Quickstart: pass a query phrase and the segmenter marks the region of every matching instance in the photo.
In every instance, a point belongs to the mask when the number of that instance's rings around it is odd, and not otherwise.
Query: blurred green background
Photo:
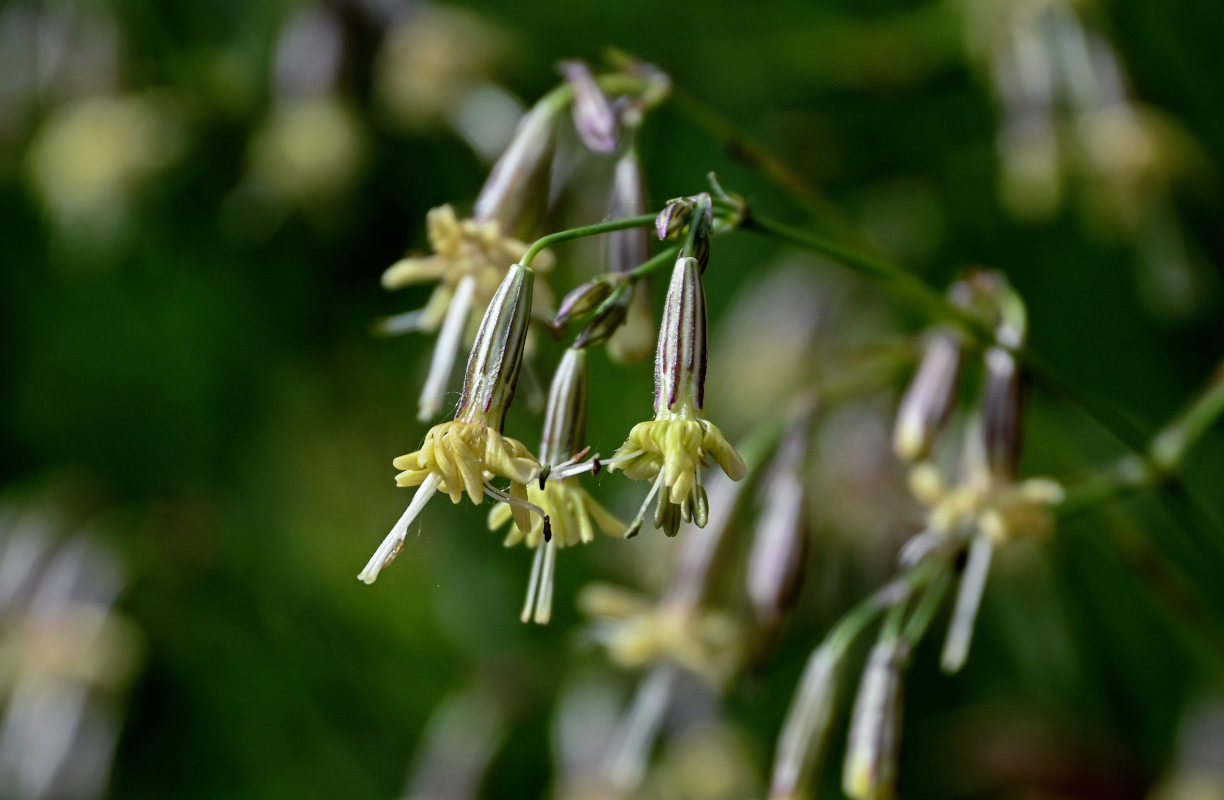
[[[516,620],[530,557],[484,529],[484,510],[433,502],[396,564],[373,588],[352,579],[407,502],[389,462],[421,441],[415,400],[433,342],[429,336],[371,337],[373,319],[423,305],[427,289],[383,293],[379,273],[407,251],[425,249],[424,212],[447,201],[470,209],[506,120],[462,119],[451,100],[480,85],[529,103],[557,82],[556,61],[621,47],[667,71],[684,97],[650,115],[641,135],[651,205],[703,189],[710,169],[764,213],[819,230],[838,226],[762,173],[710,129],[710,112],[767,148],[878,245],[939,287],[969,264],[1001,268],[1028,301],[1033,348],[1077,391],[1147,435],[1173,414],[1204,380],[1224,349],[1221,315],[1224,6],[1217,2],[1016,3],[1035,16],[1052,7],[1113,54],[1121,98],[1100,87],[1053,98],[1046,111],[1060,149],[1052,162],[1024,131],[1042,104],[1007,81],[998,31],[1025,21],[983,0],[557,4],[540,0],[439,7],[385,0],[319,2],[10,1],[0,7],[0,475],[7,509],[43,508],[110,548],[127,579],[115,609],[137,632],[131,680],[101,703],[121,727],[105,792],[109,797],[399,797],[441,698],[475,685],[504,723],[480,797],[546,797],[558,771],[553,720],[565,687],[587,674],[623,704],[634,686],[585,638],[571,598],[592,577],[658,590],[661,536],[650,530],[628,544],[606,540],[560,557],[554,624],[527,627]],[[1076,515],[1051,538],[995,565],[969,666],[955,678],[939,674],[937,645],[919,652],[908,690],[902,797],[1143,797],[1189,770],[1224,771],[1220,715],[1224,630],[1220,520],[1224,438],[1212,433],[1192,455],[1179,488]],[[762,797],[774,740],[805,657],[833,619],[887,576],[913,510],[891,512],[904,486],[884,432],[905,371],[823,415],[817,440],[810,570],[801,603],[771,651],[725,694],[722,714],[747,783],[710,789],[675,780],[651,797]],[[839,366],[855,344],[905,343],[923,321],[875,287],[764,240],[737,233],[717,242],[707,279],[712,330],[724,355],[744,340],[770,359],[768,308],[728,335],[720,325],[779,262],[814,275],[820,343],[806,354]],[[1121,450],[1091,419],[1039,381],[1034,383],[1024,472],[1073,479]],[[608,454],[650,409],[650,368],[614,365],[594,356],[590,444]],[[710,416],[737,438],[748,430],[743,387],[733,356],[712,359]],[[553,289],[563,291],[597,270],[598,249],[562,248]],[[605,199],[566,191],[555,217],[570,224],[600,217]],[[604,475],[592,490],[629,516],[642,488]],[[534,447],[537,417],[520,401],[507,429]],[[1120,113],[1089,132],[1084,103]],[[537,380],[545,383],[559,346],[543,341]],[[721,604],[738,604],[730,577]],[[1070,67],[1038,52],[1054,73]]]

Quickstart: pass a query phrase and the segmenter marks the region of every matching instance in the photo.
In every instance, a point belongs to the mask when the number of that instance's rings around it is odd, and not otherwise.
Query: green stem
[[[855,271],[880,282],[936,320],[947,321],[957,326],[981,346],[997,346],[1009,350],[1046,388],[1080,410],[1123,445],[1135,452],[1144,452],[1146,443],[1132,425],[1107,406],[1090,401],[1058,376],[1042,359],[1027,349],[1008,347],[995,339],[994,333],[977,318],[949,302],[942,293],[886,257],[864,252],[829,238],[749,213],[740,225],[741,229],[772,237],[829,258]],[[1201,424],[1197,416],[1186,421],[1186,430],[1173,432],[1161,447],[1170,454],[1177,454],[1186,438],[1195,433],[1195,426]],[[1210,422],[1224,407],[1224,387],[1215,386],[1216,391],[1207,393],[1203,414]],[[1224,384],[1224,376],[1214,382]]]
[[[556,243],[639,227],[646,227],[654,225],[657,214],[650,214],[613,220],[565,230],[546,235],[533,242],[524,253],[520,262],[522,266],[529,267],[533,258],[542,250]]]
[[[839,659],[859,635],[886,610],[890,611],[890,627],[893,616],[903,612],[906,604],[915,591],[926,584],[935,576],[936,567],[942,570],[945,565],[925,562],[914,566],[886,585],[862,600],[840,619],[826,637],[821,647],[825,647]],[[900,633],[900,626],[894,633]]]
[[[902,635],[912,648],[916,646],[924,636],[940,606],[951,581],[951,570],[942,564],[941,568],[935,573],[928,584],[926,590],[905,626]]]
[[[656,271],[666,265],[674,263],[681,249],[681,245],[676,245],[660,252],[626,274],[630,281],[636,281]]]
[[[1178,414],[1157,432],[1146,447],[1136,448],[1138,452],[1125,455],[1090,476],[1074,488],[1056,510],[1061,515],[1072,514],[1106,501],[1137,491],[1152,488],[1177,479],[1178,472],[1190,450],[1207,432],[1224,412],[1224,361],[1221,361],[1197,396]]]
[[[1154,437],[1148,450],[1149,463],[1152,468],[1163,473],[1174,473],[1181,464],[1190,448],[1207,432],[1224,411],[1224,360],[1216,366],[1206,385],[1189,405]]]
[[[979,341],[991,341],[991,335],[976,318],[948,302],[944,295],[917,277],[886,258],[847,246],[829,237],[807,231],[751,213],[740,224],[741,229],[771,237],[824,256],[868,277],[881,282],[925,312],[929,317],[950,322],[965,330]]]

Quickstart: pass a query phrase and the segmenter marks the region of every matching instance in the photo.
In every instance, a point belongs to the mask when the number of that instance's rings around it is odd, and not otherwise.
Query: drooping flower
[[[432,419],[440,410],[451,368],[463,339],[473,340],[474,334],[469,329],[474,318],[471,311],[488,305],[506,273],[506,265],[518,262],[529,245],[501,234],[499,222],[458,218],[450,205],[444,205],[430,211],[427,216],[428,235],[434,253],[428,256],[404,258],[385,271],[382,278],[383,287],[394,289],[416,283],[435,281],[439,283],[424,308],[383,320],[378,327],[385,333],[441,330],[421,396],[419,418],[423,421]],[[547,270],[552,264],[551,256],[545,252],[533,259],[536,267]]]
[[[379,573],[398,553],[411,523],[438,489],[449,494],[453,503],[460,502],[465,492],[474,504],[481,504],[484,494],[509,504],[517,526],[524,531],[531,529],[530,510],[543,516],[543,511],[529,502],[526,485],[541,471],[538,462],[521,442],[502,434],[504,418],[515,391],[532,304],[532,269],[516,264],[511,267],[484,314],[467,367],[461,401],[454,420],[432,427],[419,450],[396,458],[393,465],[402,472],[396,478],[397,486],[420,486],[412,501],[358,577],[365,583],[374,583]],[[491,484],[495,477],[511,481],[508,493]]]
[[[507,149],[497,161],[476,200],[472,219],[460,219],[449,204],[434,208],[427,215],[427,232],[433,254],[402,258],[383,273],[382,285],[389,290],[424,282],[438,283],[425,308],[381,320],[377,329],[386,334],[441,330],[420,400],[419,419],[430,420],[440,411],[446,384],[464,334],[470,342],[475,334],[471,311],[488,305],[506,273],[506,265],[519,262],[529,245],[517,238],[530,230],[547,193],[547,183],[554,147],[558,108],[552,103],[543,101],[525,115]],[[546,271],[552,264],[551,254],[539,253],[532,262],[535,268]],[[543,306],[551,305],[545,285],[537,288]]]
[[[689,603],[663,601],[658,603],[621,587],[605,584],[593,584],[585,588],[579,598],[579,606],[593,621],[592,634],[606,649],[610,659],[621,667],[636,669],[660,662],[671,661],[700,676],[714,687],[724,686],[741,662],[744,651],[744,632],[732,614],[716,610],[708,610]]]
[[[535,552],[522,619],[543,624],[550,620],[553,579],[557,549],[591,542],[595,537],[594,530],[596,526],[608,534],[621,536],[627,527],[598,503],[582,488],[576,475],[539,482],[527,486],[527,499],[544,510],[545,516],[536,519],[530,528],[512,527],[503,544],[508,547],[523,543]],[[552,380],[545,416],[540,451],[544,464],[551,468],[572,460],[581,448],[585,435],[587,403],[586,349],[567,349]],[[509,522],[514,508],[502,502],[489,513],[489,528],[495,530]]]
[[[706,306],[698,259],[682,255],[675,264],[667,296],[656,355],[655,378],[655,419],[636,424],[607,466],[622,469],[630,478],[654,481],[646,503],[659,494],[654,523],[669,535],[675,535],[681,520],[693,520],[703,528],[708,515],[708,501],[701,483],[700,470],[712,457],[729,477],[737,481],[747,472],[743,460],[716,426],[705,419],[702,411],[706,365]]]

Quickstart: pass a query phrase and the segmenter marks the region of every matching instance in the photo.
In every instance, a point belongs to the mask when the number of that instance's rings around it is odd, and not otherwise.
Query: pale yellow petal
[[[617,536],[623,536],[628,526],[612,514],[584,490],[583,495],[585,506],[599,528],[607,534]]]
[[[421,282],[437,280],[447,273],[450,267],[449,260],[438,255],[419,257],[407,257],[399,260],[385,270],[381,277],[381,283],[385,289],[395,289]]]

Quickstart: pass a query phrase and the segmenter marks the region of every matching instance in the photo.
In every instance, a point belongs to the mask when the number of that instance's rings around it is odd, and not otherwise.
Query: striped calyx
[[[490,303],[480,324],[466,370],[461,400],[455,419],[466,422],[481,422],[498,431],[502,430],[505,414],[513,399],[521,364],[525,340],[530,320],[532,301],[533,270],[515,263],[510,268]]]
[[[676,260],[666,298],[656,354],[655,375],[655,418],[678,416],[689,418],[697,415],[702,410],[707,360],[707,326],[706,303],[701,277],[701,267],[696,257],[682,257]]]
[[[569,459],[582,448],[585,435],[588,391],[586,349],[567,349],[559,364],[551,382],[539,452],[544,464],[555,466]]]

